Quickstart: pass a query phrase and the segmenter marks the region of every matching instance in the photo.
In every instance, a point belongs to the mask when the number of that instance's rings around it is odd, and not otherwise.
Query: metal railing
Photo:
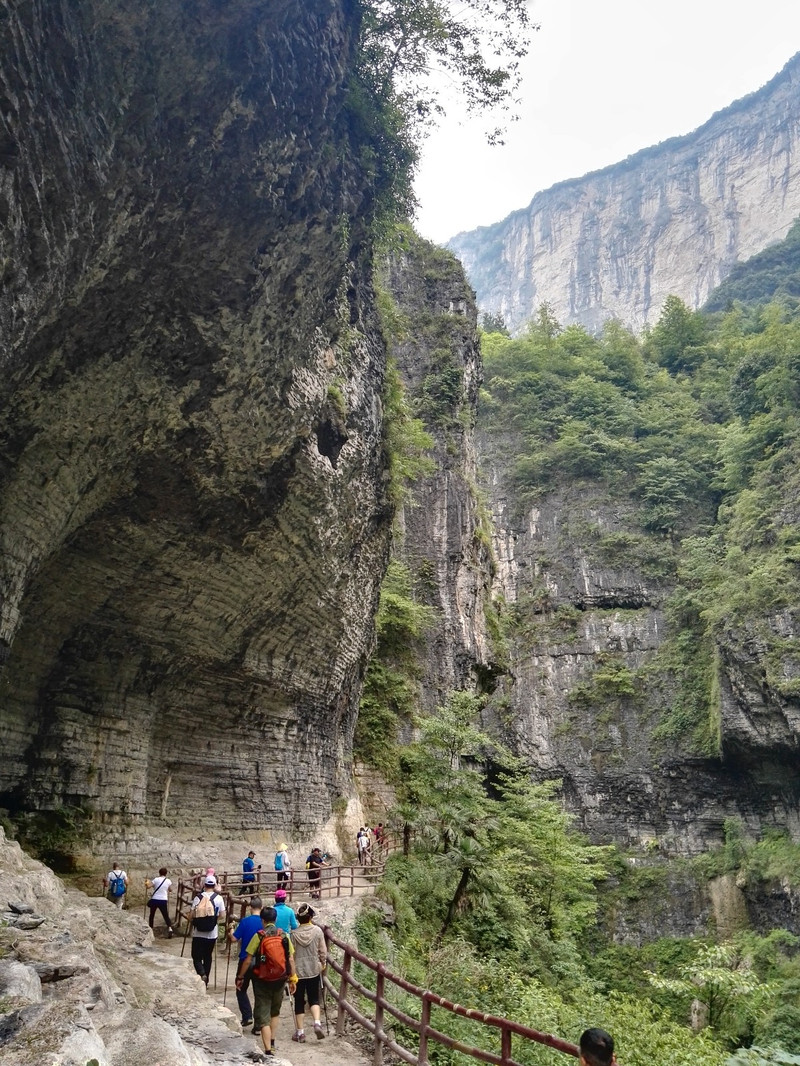
[[[382,1066],[384,1046],[404,1062],[419,1066],[429,1066],[428,1047],[432,1042],[496,1066],[521,1066],[512,1056],[512,1036],[534,1042],[575,1057],[579,1054],[578,1046],[504,1018],[455,1004],[432,992],[411,984],[388,970],[384,963],[372,960],[335,936],[329,927],[323,927],[328,949],[328,970],[323,979],[325,987],[337,1004],[336,1035],[343,1036],[347,1017],[351,1019],[373,1036],[373,1066]],[[454,1015],[469,1019],[498,1032],[500,1050],[496,1053],[466,1044],[434,1028],[431,1022],[431,1007],[439,1007]],[[419,1017],[413,1017],[386,998],[387,986],[401,990],[419,1003]],[[400,1044],[387,1027],[387,1016],[417,1035],[417,1046],[415,1050]],[[372,991],[351,973],[354,960],[376,974],[376,988]],[[373,1005],[372,1015],[368,1016],[351,1001],[351,991]],[[338,989],[328,975],[331,969],[340,977]],[[333,947],[343,954],[338,960],[330,951]]]

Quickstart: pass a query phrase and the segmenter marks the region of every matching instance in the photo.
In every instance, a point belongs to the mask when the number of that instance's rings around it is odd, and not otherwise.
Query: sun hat
[[[298,918],[313,918],[316,913],[312,907],[307,903],[303,902],[298,908],[296,914]]]
[[[277,889],[275,892],[275,901],[284,901],[287,895],[286,891],[282,889]]]
[[[284,843],[279,844],[278,849],[279,851],[283,851],[287,850],[288,845],[284,842]]]

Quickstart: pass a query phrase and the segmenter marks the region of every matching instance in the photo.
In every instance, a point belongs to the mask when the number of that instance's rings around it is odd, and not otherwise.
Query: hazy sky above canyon
[[[510,125],[504,146],[488,147],[480,118],[464,119],[453,102],[447,103],[449,113],[424,147],[416,188],[420,204],[416,227],[425,237],[442,243],[459,232],[498,221],[515,209],[527,206],[538,190],[621,160],[642,148],[692,131],[723,107],[757,89],[775,75],[800,48],[800,2],[792,0],[680,0],[532,0],[531,11],[540,26],[525,64],[520,121]]]

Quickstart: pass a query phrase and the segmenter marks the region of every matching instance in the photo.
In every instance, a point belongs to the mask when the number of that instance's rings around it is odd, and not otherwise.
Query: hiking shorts
[[[298,981],[295,992],[295,1013],[299,1015],[304,1013],[306,999],[309,1007],[320,1004],[320,976],[309,978],[302,978]]]
[[[286,983],[285,979],[268,982],[252,976],[251,983],[254,994],[254,1006],[253,1015],[255,1028],[260,1028],[271,1025],[271,1018],[279,1016]]]

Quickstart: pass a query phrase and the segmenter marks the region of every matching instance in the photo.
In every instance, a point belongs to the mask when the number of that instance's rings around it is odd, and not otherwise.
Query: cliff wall
[[[474,430],[477,396],[482,374],[474,297],[460,264],[451,255],[413,236],[405,248],[389,255],[384,270],[384,283],[393,300],[400,320],[389,349],[400,371],[413,413],[422,420],[433,441],[431,473],[414,481],[410,497],[398,511],[392,553],[408,567],[417,600],[431,609],[430,626],[417,649],[419,705],[431,714],[451,690],[483,685],[492,657],[483,608],[489,596],[489,550],[488,511],[483,517],[478,492]]]
[[[785,236],[800,207],[800,54],[766,86],[720,112],[694,133],[644,150],[615,165],[537,193],[530,205],[493,225],[457,235],[448,244],[464,264],[482,310],[502,313],[511,328],[522,326],[546,300],[562,323],[579,323],[593,331],[612,316],[637,331],[657,319],[666,296],[672,293],[697,308],[738,262]]]
[[[5,279],[0,296],[0,439],[0,582],[2,669],[0,804],[16,810],[81,804],[112,833],[144,823],[231,830],[311,831],[327,821],[333,800],[350,789],[351,740],[357,699],[387,547],[391,507],[386,494],[381,419],[384,349],[374,322],[369,264],[370,181],[362,171],[345,90],[359,23],[350,0],[161,2],[36,0],[25,5],[0,0],[0,160],[0,256]]]

